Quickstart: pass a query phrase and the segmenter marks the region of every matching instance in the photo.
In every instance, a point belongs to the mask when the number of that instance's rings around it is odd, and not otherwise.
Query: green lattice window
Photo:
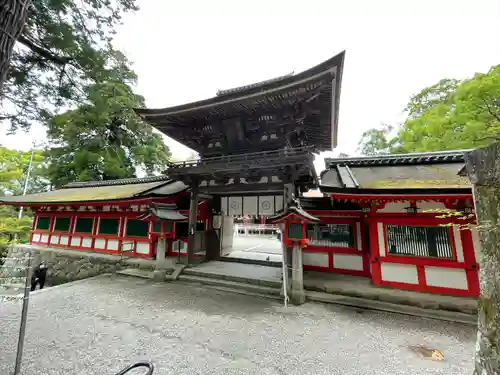
[[[100,219],[99,228],[99,234],[112,235],[118,235],[119,229],[119,219],[115,218],[102,218]]]
[[[133,219],[128,219],[127,222],[126,235],[129,236],[143,237],[147,237],[149,232],[149,223],[148,221]]]
[[[311,238],[311,245],[332,247],[355,248],[355,237],[354,226],[351,224],[309,224],[307,228],[307,235],[310,240]]]
[[[92,233],[94,218],[77,218],[77,220],[75,228],[75,233]]]
[[[69,217],[57,217],[55,218],[54,231],[66,232],[69,232],[70,228],[71,220]]]
[[[301,239],[303,238],[302,228],[302,224],[288,224],[288,238]]]
[[[36,229],[39,230],[49,230],[50,228],[51,217],[47,216],[39,216],[37,222]]]
[[[157,233],[161,233],[161,224],[163,223],[164,226],[163,231],[165,233],[170,233],[172,230],[172,222],[159,220],[156,220],[154,223],[153,227],[153,231]]]
[[[448,227],[424,227],[410,226],[388,225],[386,227],[388,249],[390,254],[424,257],[433,257],[445,259],[453,259],[453,254],[451,234]]]

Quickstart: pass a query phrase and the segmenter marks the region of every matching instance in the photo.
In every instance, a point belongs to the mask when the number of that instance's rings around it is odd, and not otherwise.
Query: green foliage
[[[7,249],[10,244],[28,241],[32,225],[32,217],[26,216],[20,219],[17,218],[17,210],[9,206],[0,206],[0,263],[1,265],[1,260],[6,254]]]
[[[0,146],[0,196],[8,194],[22,194],[25,179],[32,151],[24,152],[13,150]],[[9,244],[17,242],[26,242],[29,238],[32,222],[32,218],[29,211],[25,213],[24,218],[18,219],[18,209],[10,206],[0,205],[0,259],[2,258]],[[31,193],[48,190],[47,180],[43,177],[45,173],[44,155],[43,151],[38,150],[33,153],[33,159],[30,179],[28,180],[27,193]]]
[[[406,109],[408,116],[398,131],[393,137],[387,129],[371,129],[364,133],[359,145],[359,151],[368,155],[387,153],[422,152],[461,149],[467,149],[485,146],[500,140],[500,65],[492,67],[487,73],[479,73],[469,79],[461,81],[445,79],[432,86],[426,88],[411,98]]]
[[[48,124],[48,133],[49,141],[56,146],[49,151],[49,160],[48,177],[56,188],[73,181],[105,180],[130,177],[135,177],[137,167],[150,175],[164,170],[171,153],[160,135],[154,132],[151,126],[143,122],[135,114],[132,108],[144,106],[143,98],[133,93],[132,89],[120,79],[125,75],[133,74],[123,65],[120,71],[116,72],[116,79],[91,86],[87,89],[86,103],[75,109],[53,117]]]
[[[368,130],[363,133],[361,139],[358,144],[358,150],[364,155],[378,155],[391,153],[394,140],[390,138],[390,132],[392,131],[392,127],[387,125],[383,125],[381,129],[377,129],[373,128]]]
[[[0,196],[6,194],[12,194],[16,195],[21,194],[24,186],[24,182],[28,167],[31,155],[31,151],[24,152],[10,149],[0,146]],[[33,155],[33,160],[27,192],[30,193],[47,190],[47,182],[43,176],[46,170],[44,150],[36,150]]]
[[[86,87],[112,79],[116,79],[115,75],[123,61],[118,53],[113,50],[111,43],[115,27],[120,24],[123,13],[138,10],[134,0],[93,0],[89,1],[69,0],[32,0],[31,4],[32,8],[28,17],[25,27],[12,56],[10,72],[2,96],[3,101],[0,107],[0,120],[10,120],[11,131],[21,128],[28,129],[32,121],[44,121],[52,117],[58,110],[81,102],[86,98]],[[132,83],[135,77],[121,77],[125,82]]]

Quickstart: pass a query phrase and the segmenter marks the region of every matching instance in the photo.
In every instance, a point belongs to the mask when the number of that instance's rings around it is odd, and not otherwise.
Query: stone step
[[[148,279],[153,279],[153,271],[145,269],[133,268],[127,268],[122,270],[116,271],[116,274],[136,277]]]
[[[426,309],[414,306],[399,304],[343,295],[338,295],[327,293],[310,291],[306,291],[306,297],[308,301],[326,303],[331,303],[338,304],[372,310],[384,311],[388,312],[420,317],[461,323],[476,326],[477,324],[477,315],[442,310]]]
[[[209,272],[195,268],[187,268],[183,270],[183,275],[188,275],[203,278],[230,281],[245,284],[249,284],[256,285],[273,288],[281,288],[281,282],[273,281],[274,280],[259,279],[233,275]]]
[[[186,283],[194,283],[212,287],[212,289],[216,288],[216,289],[238,293],[255,295],[267,297],[274,297],[281,299],[280,295],[281,289],[272,287],[265,286],[242,282],[213,278],[183,274],[178,277],[179,281]]]

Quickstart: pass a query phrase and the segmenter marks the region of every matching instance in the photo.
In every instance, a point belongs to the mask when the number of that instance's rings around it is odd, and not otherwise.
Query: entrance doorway
[[[266,224],[266,216],[246,215],[244,216],[234,216],[233,233],[233,242],[232,247],[223,254],[223,258],[227,258],[265,262],[282,262],[281,230],[278,225]]]

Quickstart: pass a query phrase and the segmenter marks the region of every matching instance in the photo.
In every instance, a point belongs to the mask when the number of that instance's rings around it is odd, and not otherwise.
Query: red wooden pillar
[[[381,271],[380,251],[379,247],[379,243],[378,224],[374,217],[368,217],[369,233],[370,252],[371,268],[371,273],[372,281],[374,285],[381,285],[382,280]]]
[[[475,256],[474,243],[472,237],[472,231],[468,229],[461,231],[461,236],[464,258],[464,262],[466,266],[466,274],[468,285],[469,291],[472,297],[480,297],[480,286],[478,272],[479,270],[478,261]]]

